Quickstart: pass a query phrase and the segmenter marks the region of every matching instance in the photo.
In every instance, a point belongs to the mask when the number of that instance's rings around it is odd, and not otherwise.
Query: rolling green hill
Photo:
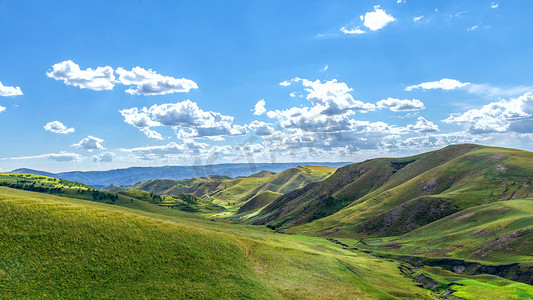
[[[119,298],[137,299],[154,298],[182,299],[197,298],[211,299],[232,298],[265,299],[289,298],[309,299],[370,298],[376,299],[409,298],[430,298],[429,293],[400,272],[398,263],[343,249],[323,239],[299,236],[283,236],[243,225],[233,225],[187,218],[168,216],[124,208],[118,206],[0,187],[0,298],[26,299]]]
[[[271,203],[251,220],[256,224],[269,224],[274,227],[291,228],[288,232],[301,232],[342,237],[389,236],[405,233],[462,210],[484,204],[500,201],[531,197],[533,191],[531,184],[533,177],[533,153],[525,151],[470,145],[455,145],[439,150],[411,157],[396,159],[375,159],[341,168],[332,176],[325,180],[284,195]]]
[[[467,209],[451,215],[400,236],[374,239],[370,238],[364,240],[367,245],[366,249],[389,249],[385,252],[407,255],[429,257],[446,257],[479,261],[489,261],[495,263],[529,263],[533,266],[533,254],[532,250],[533,238],[533,199],[521,199],[496,202]]]
[[[223,176],[216,176],[197,178],[182,180],[154,180],[138,183],[131,186],[110,186],[104,190],[111,191],[142,190],[155,194],[166,195],[189,194],[210,201],[214,204],[230,207],[239,207],[257,195],[267,191],[279,194],[283,194],[302,187],[310,183],[320,181],[326,178],[335,172],[336,168],[332,167],[316,166],[300,167],[288,169],[277,174],[269,171],[263,171],[248,177],[231,178]],[[252,206],[257,210],[262,207]],[[268,192],[269,196],[275,195]],[[260,203],[268,204],[268,201]]]
[[[458,145],[410,157],[375,159],[347,166],[336,171],[326,167],[300,167],[279,173],[261,172],[248,177],[230,178],[226,177],[196,178],[182,181],[156,180],[125,187],[109,187],[117,193],[99,191],[85,185],[42,176],[28,175],[0,174],[0,298],[157,298],[346,299],[442,298],[447,299],[512,299],[533,298],[533,153],[518,150],[469,145]],[[156,191],[167,191],[169,196],[134,188],[139,186]],[[264,224],[268,227],[234,224],[239,223]],[[197,192],[201,197],[181,191]]]

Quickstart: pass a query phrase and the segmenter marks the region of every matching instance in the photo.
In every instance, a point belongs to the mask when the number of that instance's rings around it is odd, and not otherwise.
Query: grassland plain
[[[411,298],[430,298],[430,292],[414,285],[412,281],[400,273],[398,263],[347,250],[320,238],[280,235],[249,226],[207,221],[199,218],[168,216],[106,204],[0,187],[0,298],[78,299],[85,298],[125,298],[132,299],[155,298],[203,298],[207,299],[236,298],[260,299],[297,298],[354,299],[358,298],[391,299],[396,297]]]

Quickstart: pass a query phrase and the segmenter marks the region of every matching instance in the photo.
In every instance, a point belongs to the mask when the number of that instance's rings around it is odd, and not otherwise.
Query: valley
[[[40,175],[0,173],[0,298],[167,298],[189,298],[316,299],[317,295],[324,299],[480,299],[517,299],[533,297],[533,153],[519,150],[462,144],[410,157],[373,159],[339,168],[326,166],[299,166],[279,172],[263,171],[248,176],[234,177],[219,175],[178,180],[155,179],[130,185],[111,185],[101,190],[79,183]]]

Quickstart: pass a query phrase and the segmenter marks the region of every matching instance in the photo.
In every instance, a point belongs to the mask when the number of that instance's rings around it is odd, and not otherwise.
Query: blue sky
[[[78,170],[100,170],[132,166],[185,165],[222,162],[359,161],[372,157],[409,155],[458,143],[476,143],[533,150],[533,46],[531,17],[533,1],[496,1],[165,1],[0,1],[0,171],[24,167],[55,171]]]

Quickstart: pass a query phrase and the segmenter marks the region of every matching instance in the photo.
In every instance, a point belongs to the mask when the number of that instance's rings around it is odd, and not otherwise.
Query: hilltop
[[[256,224],[266,224],[287,229],[291,232],[306,232],[318,235],[329,235],[341,237],[391,236],[403,234],[462,210],[492,202],[525,198],[531,198],[533,190],[531,184],[533,177],[533,153],[524,151],[475,145],[454,145],[443,149],[405,158],[386,158],[374,159],[340,168],[336,173],[324,181],[312,184],[281,196],[266,207],[251,220]]]
[[[187,179],[183,180],[152,180],[138,183],[128,186],[119,186],[113,185],[103,189],[110,192],[118,192],[136,190],[144,191],[161,195],[168,195],[189,194],[208,201],[214,204],[221,205],[231,208],[237,208],[253,199],[254,205],[247,205],[245,209],[239,210],[239,214],[247,213],[248,214],[255,212],[271,202],[279,196],[283,194],[305,186],[310,183],[321,181],[332,175],[338,169],[334,167],[320,166],[300,166],[285,170],[279,173],[275,173],[270,171],[264,171],[245,177],[232,178],[225,176],[213,176]]]

